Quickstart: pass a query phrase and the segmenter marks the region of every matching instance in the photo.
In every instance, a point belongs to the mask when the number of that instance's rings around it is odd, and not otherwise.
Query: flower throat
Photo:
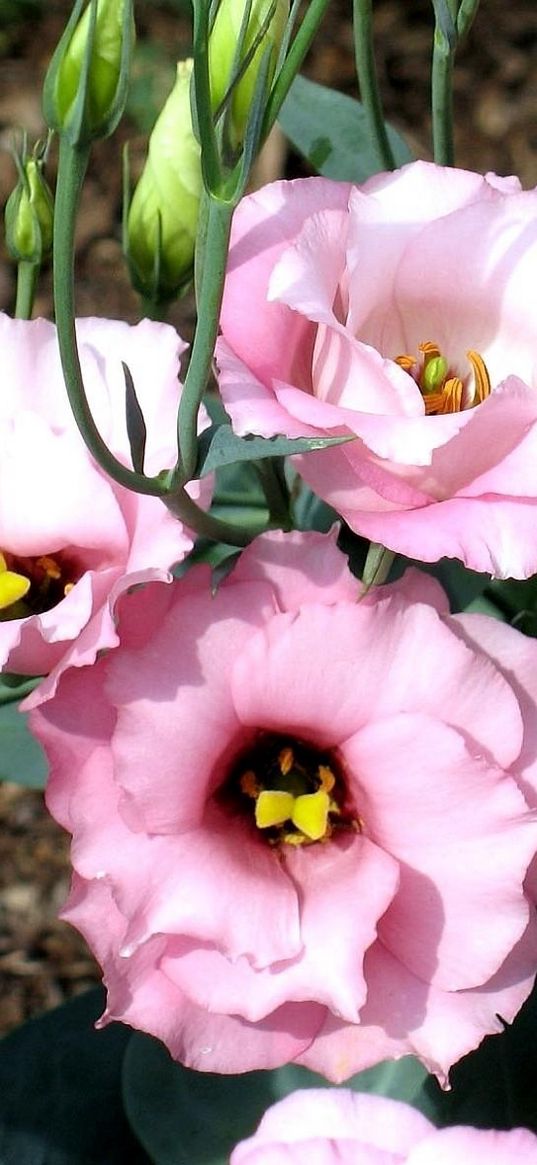
[[[490,394],[491,389],[490,378],[483,358],[475,350],[468,350],[467,355],[473,375],[473,383],[464,383],[460,377],[450,375],[448,361],[441,353],[440,349],[436,343],[428,341],[419,345],[419,357],[403,354],[395,358],[395,362],[414,378],[423,396],[426,415],[439,415],[458,412],[474,407],[484,401]]]

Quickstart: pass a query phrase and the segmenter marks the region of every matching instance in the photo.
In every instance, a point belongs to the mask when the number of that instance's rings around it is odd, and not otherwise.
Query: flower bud
[[[107,136],[117,125],[126,97],[128,81],[128,64],[134,37],[134,27],[132,15],[132,0],[90,0],[81,17],[75,23],[74,18],[81,10],[81,3],[76,4],[73,15],[57,48],[45,79],[44,94],[45,115],[51,128],[68,135],[73,144],[82,144],[95,138]],[[90,55],[87,78],[85,82],[85,64],[88,51]]]
[[[243,21],[248,0],[221,0],[209,38],[209,67],[212,107],[216,111],[221,104],[236,72],[256,40],[274,8],[273,14],[248,66],[233,90],[231,101],[231,135],[236,145],[243,140],[261,62],[268,45],[272,49],[267,82],[271,83],[289,14],[289,0],[252,0],[249,18],[243,37],[242,49],[237,60],[237,46],[240,40]]]
[[[33,157],[18,159],[19,179],[6,204],[5,211],[5,222],[6,242],[10,255],[18,262],[27,262],[37,265],[50,254],[52,247],[54,206],[52,193],[43,175],[43,157],[35,150]]]
[[[186,286],[192,275],[199,208],[202,186],[200,148],[193,133],[190,102],[190,82],[193,64],[192,60],[178,62],[176,82],[158,118],[150,137],[146,164],[133,195],[128,214],[126,237],[126,249],[132,280],[138,291],[155,302],[173,298]]]

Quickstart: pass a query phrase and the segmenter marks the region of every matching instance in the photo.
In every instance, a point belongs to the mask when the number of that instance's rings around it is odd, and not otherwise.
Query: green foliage
[[[358,183],[363,181],[379,170],[376,148],[370,137],[365,113],[361,104],[348,96],[297,75],[279,114],[279,122],[289,141],[309,162],[318,173],[326,177]],[[398,167],[412,160],[411,152],[400,135],[388,124],[388,136]]]
[[[3,1165],[127,1165],[151,1165],[148,1158],[136,1141],[126,1122],[121,1103],[120,1080],[122,1058],[129,1038],[129,1029],[116,1023],[99,1033],[92,1026],[104,1008],[103,992],[96,989],[39,1018],[29,1022],[0,1041],[0,1160]]]
[[[18,701],[35,686],[36,681],[20,677],[2,676],[0,680],[0,779],[11,781],[30,788],[42,789],[46,785],[47,763],[41,747],[28,730],[26,715],[19,711]]]
[[[195,477],[201,478],[221,467],[245,461],[253,462],[272,457],[279,457],[313,451],[344,443],[353,439],[346,436],[329,438],[289,438],[282,436],[267,438],[249,435],[241,438],[236,435],[229,424],[212,425],[200,435],[198,447],[199,453]]]

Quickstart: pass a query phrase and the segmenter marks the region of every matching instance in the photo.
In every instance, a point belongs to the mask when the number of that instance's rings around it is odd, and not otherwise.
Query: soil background
[[[0,1034],[90,985],[100,975],[81,937],[55,917],[69,889],[68,838],[46,814],[40,793],[9,784],[0,785]],[[133,174],[141,170],[148,131],[173,82],[175,61],[189,53],[190,18],[187,0],[160,3],[138,0],[136,14],[138,36],[128,113],[114,137],[96,147],[85,189],[78,227],[77,314],[122,318],[134,322],[139,318],[139,303],[129,284],[121,249],[121,151],[129,140]],[[455,75],[455,109],[457,164],[471,169],[518,175],[526,188],[537,185],[537,3],[533,0],[483,0],[466,43],[459,50]],[[15,171],[8,147],[25,129],[31,142],[43,135],[41,88],[46,67],[73,5],[67,0],[0,0],[0,200],[3,206],[14,183]],[[428,0],[378,0],[374,6],[377,64],[386,115],[407,139],[417,157],[431,157],[429,101],[432,5]],[[357,96],[352,47],[351,0],[332,0],[327,17],[303,71],[313,79]],[[307,174],[304,165],[277,136],[266,150],[256,175],[257,184],[282,176]],[[15,274],[0,244],[0,309],[13,311]],[[191,336],[193,305],[187,298],[171,310],[170,319],[187,339]],[[44,271],[34,313],[53,318],[50,271]],[[55,151],[51,150],[49,178],[54,183]]]

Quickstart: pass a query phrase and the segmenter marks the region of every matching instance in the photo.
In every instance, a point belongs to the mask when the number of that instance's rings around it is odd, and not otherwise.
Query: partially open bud
[[[27,262],[37,265],[50,254],[52,247],[54,206],[52,193],[43,175],[44,160],[42,151],[39,146],[30,157],[23,156],[17,160],[19,179],[6,204],[5,211],[5,225],[6,243],[10,254],[16,262]]]
[[[132,281],[138,291],[156,303],[175,297],[188,283],[192,276],[200,199],[202,190],[200,148],[193,134],[190,103],[190,83],[193,61],[178,62],[175,85],[160,114],[150,137],[146,164],[133,195],[128,214],[125,245]]]
[[[268,45],[271,51],[268,75],[268,84],[272,81],[279,51],[289,15],[289,0],[252,0],[245,29],[243,28],[249,0],[221,0],[209,38],[209,67],[212,105],[215,112],[221,105],[233,79],[258,38],[259,42],[250,62],[234,88],[231,98],[230,130],[235,145],[243,140],[261,62]],[[241,30],[243,37],[241,45]]]
[[[134,35],[132,0],[91,0],[78,20],[83,4],[78,0],[69,23],[52,59],[44,84],[44,103],[45,115],[50,127],[68,135],[74,145],[109,135],[117,124],[122,112],[127,93],[129,64]]]

